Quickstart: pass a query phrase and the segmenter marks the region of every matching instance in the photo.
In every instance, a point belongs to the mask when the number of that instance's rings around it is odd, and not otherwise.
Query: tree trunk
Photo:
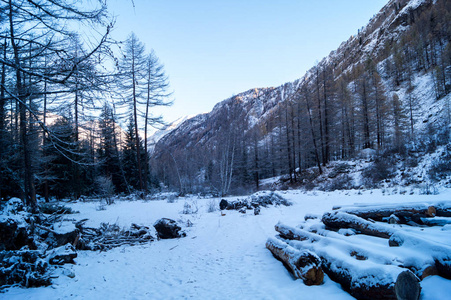
[[[351,295],[359,299],[418,299],[420,294],[420,289],[419,279],[409,270],[393,265],[386,265],[369,259],[359,255],[359,247],[341,240],[321,236],[301,230],[278,224],[275,229],[281,233],[281,237],[289,239],[284,241],[290,246],[301,251],[312,251],[321,258],[323,270],[333,280],[341,284],[344,290],[348,291]],[[371,253],[371,251],[362,251],[362,253]],[[358,249],[353,251],[347,252],[350,249]],[[401,298],[406,295],[409,298]],[[346,255],[350,257],[345,259]],[[319,243],[322,241],[327,243]]]
[[[11,45],[14,53],[16,85],[17,95],[17,100],[19,104],[20,124],[19,132],[22,156],[23,176],[24,181],[23,188],[23,199],[35,212],[37,209],[36,195],[33,186],[33,177],[31,163],[31,156],[28,136],[27,127],[27,122],[25,100],[25,93],[22,81],[21,65],[20,61],[19,48],[16,42],[13,20],[13,12],[12,1],[10,0],[9,3],[9,14],[10,36]]]
[[[137,97],[136,82],[135,75],[136,77],[134,51],[135,47],[132,47],[132,61],[132,79],[133,107],[134,121],[136,141],[136,147],[138,174],[140,191],[144,190],[143,189],[142,169],[141,158],[141,153],[139,137],[138,126],[137,105]]]
[[[324,107],[324,130],[325,148],[323,162],[324,165],[328,163],[330,160],[330,146],[329,125],[329,116],[328,97],[327,93],[326,76],[326,72],[324,68],[323,69],[323,85]]]
[[[368,207],[361,207],[343,208],[339,210],[339,211],[357,216],[364,219],[370,219],[374,221],[383,221],[388,219],[392,215],[394,215],[400,219],[400,222],[404,224],[410,221],[413,221],[417,223],[422,224],[421,218],[426,218],[433,217],[437,214],[437,210],[434,206],[440,207],[438,213],[445,214],[447,206],[443,205],[442,206],[438,203],[434,205],[420,204],[414,204],[402,206],[396,206],[396,207],[388,205],[375,208],[370,206]]]
[[[324,140],[323,123],[322,110],[320,93],[319,72],[319,68],[320,67],[316,66],[316,81],[317,101],[318,116],[319,128],[320,137],[321,149],[321,157],[323,165],[324,167],[325,163],[325,144]]]
[[[345,239],[343,236],[331,231],[322,231],[321,235],[284,225],[279,223],[275,226],[275,230],[279,233],[281,238],[296,241],[305,241],[311,245],[308,249],[318,254],[322,254],[323,251],[338,253],[341,251],[357,260],[368,261],[385,265],[390,264],[398,267],[399,259],[396,252],[392,253],[385,250],[381,251],[378,247],[373,248],[369,248],[364,245],[359,245]],[[450,268],[449,256],[440,254],[440,250],[446,250],[439,247],[436,251],[430,247],[433,254],[428,260],[424,260],[421,264],[417,262],[417,253],[413,252],[407,256],[403,257],[403,268],[406,268],[413,272],[417,277],[423,279],[428,276],[439,274],[438,269],[442,269],[442,274],[449,274],[445,269]],[[397,241],[401,245],[400,239],[404,236],[395,234],[392,236],[401,236]],[[322,250],[326,245],[329,250]]]
[[[370,148],[371,146],[370,130],[369,123],[369,109],[367,96],[366,87],[366,82],[364,78],[362,81],[362,101],[363,115],[363,119],[364,125],[363,123],[364,137],[364,148]]]
[[[326,212],[322,217],[322,222],[328,227],[337,230],[343,228],[350,228],[367,235],[384,238],[388,239],[396,230],[390,227],[383,224],[377,224],[366,220],[357,216],[349,214],[344,212],[337,211],[335,212]]]
[[[5,96],[5,87],[4,89],[6,78],[6,67],[3,63],[1,67],[0,92],[0,149],[3,149],[0,152],[0,162],[3,161],[3,157],[5,149],[4,119],[6,119],[5,110],[6,101]],[[3,176],[0,176],[0,201],[2,200]],[[6,60],[6,51],[7,47],[6,43],[6,39],[5,37],[3,48],[3,59]]]
[[[304,94],[305,99],[306,103],[309,120],[311,132],[314,148],[315,156],[317,164],[319,171],[320,174],[323,174],[319,156],[319,152],[315,135],[313,121],[310,109],[309,101],[308,99],[308,95]]]
[[[319,285],[323,283],[324,275],[321,265],[320,258],[315,254],[309,251],[300,251],[292,247],[278,239],[273,238],[269,238],[266,244],[266,248],[269,249],[276,259],[282,261],[284,265],[291,273],[295,278],[303,280],[304,284],[309,286],[314,285]]]

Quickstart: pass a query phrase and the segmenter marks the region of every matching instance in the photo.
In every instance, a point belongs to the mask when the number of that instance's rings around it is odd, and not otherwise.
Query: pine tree
[[[123,181],[123,177],[121,173],[120,162],[115,141],[115,125],[112,114],[113,114],[111,107],[106,103],[105,103],[100,116],[100,144],[98,150],[100,176],[111,178],[113,184],[116,192],[121,192],[125,191],[125,184]]]

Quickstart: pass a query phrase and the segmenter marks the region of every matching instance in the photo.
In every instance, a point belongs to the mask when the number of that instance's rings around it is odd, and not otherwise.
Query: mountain
[[[149,152],[152,153],[157,142],[166,135],[171,132],[177,129],[181,124],[190,119],[196,116],[194,115],[191,115],[187,116],[181,117],[172,122],[161,129],[160,130],[156,130],[147,140]]]
[[[196,192],[206,190],[223,194],[233,191],[238,193],[246,189],[259,189],[261,179],[284,175],[290,184],[306,184],[321,174],[331,162],[357,159],[363,149],[372,149],[378,156],[403,157],[423,151],[433,151],[449,142],[451,74],[451,2],[443,0],[391,0],[360,30],[307,72],[302,78],[278,87],[252,89],[229,98],[217,104],[210,113],[199,115],[185,121],[163,136],[156,145],[153,156],[153,166],[166,184],[184,191]],[[371,179],[369,184],[378,184],[389,175],[380,174]],[[313,167],[314,172],[307,172]]]

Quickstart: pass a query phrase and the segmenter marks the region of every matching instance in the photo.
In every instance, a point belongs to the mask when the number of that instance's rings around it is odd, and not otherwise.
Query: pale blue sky
[[[307,70],[350,37],[386,4],[387,0],[280,0],[276,1],[262,0],[231,0],[227,1],[201,0],[134,0],[134,9],[131,0],[111,0],[109,2],[110,11],[118,17],[113,35],[119,39],[125,39],[132,30],[148,49],[153,48],[165,66],[174,94],[175,101],[172,107],[159,110],[168,122],[183,116],[210,111],[215,104],[231,96],[252,88],[278,86],[286,82],[302,77]]]

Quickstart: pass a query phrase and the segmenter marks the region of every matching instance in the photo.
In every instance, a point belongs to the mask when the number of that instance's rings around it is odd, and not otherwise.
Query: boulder
[[[155,222],[154,226],[157,232],[158,237],[161,239],[167,239],[178,238],[186,236],[185,232],[181,232],[181,228],[182,227],[178,226],[177,222],[171,219],[166,218],[162,218]]]

